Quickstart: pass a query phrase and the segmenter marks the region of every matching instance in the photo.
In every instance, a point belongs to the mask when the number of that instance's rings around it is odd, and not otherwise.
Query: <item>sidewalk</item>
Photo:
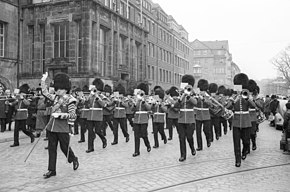
[[[10,142],[14,140],[14,121],[11,126],[11,131],[8,131],[8,125],[6,131],[4,132],[0,132],[0,143]],[[27,137],[21,130],[19,133],[19,139],[30,138],[28,137]]]

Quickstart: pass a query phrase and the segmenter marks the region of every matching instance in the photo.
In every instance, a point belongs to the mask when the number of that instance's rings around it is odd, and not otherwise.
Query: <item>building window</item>
[[[77,48],[77,55],[76,53],[77,57],[76,60],[78,71],[79,72],[83,72],[84,70],[82,64],[82,32],[81,21],[78,21],[77,24],[77,34],[76,38]]]
[[[163,82],[166,82],[166,79],[164,78],[166,78],[165,74],[165,70],[163,70]]]
[[[1,23],[0,21],[0,57],[4,57],[5,45],[4,47],[5,43],[5,27],[4,23]]]
[[[69,34],[68,23],[61,23],[57,24],[54,24],[54,57],[57,58],[65,58],[69,56]]]
[[[105,6],[109,7],[110,9],[110,1],[112,0],[105,0]]]
[[[125,6],[123,2],[121,2],[120,5],[120,10],[119,14],[124,15],[124,8]]]
[[[43,24],[44,25],[40,25],[40,31],[41,45],[42,47],[41,52],[42,68],[42,73],[45,73],[46,69],[45,68],[45,25]]]
[[[153,81],[155,78],[155,70],[153,65],[152,67],[152,75],[151,76]]]
[[[34,56],[34,27],[33,25],[29,25],[28,27],[28,31],[30,43],[29,48],[30,57],[31,69],[31,73],[34,73],[35,69]]]
[[[116,0],[112,0],[112,8],[115,12],[117,9],[117,5]]]
[[[162,82],[162,69],[159,69],[159,81]]]
[[[147,67],[147,78],[150,79],[151,79],[150,74],[151,76],[150,69],[151,71],[151,66],[149,64]]]
[[[101,76],[105,76],[106,72],[106,68],[107,64],[106,66],[107,48],[106,44],[107,40],[107,32],[104,28],[100,28],[100,40],[99,38],[100,42],[99,63],[99,71],[101,72]]]

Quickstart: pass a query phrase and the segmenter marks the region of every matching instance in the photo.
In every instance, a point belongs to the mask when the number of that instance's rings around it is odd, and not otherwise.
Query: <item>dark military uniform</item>
[[[7,100],[6,97],[2,96],[4,97],[0,96],[0,120],[1,132],[4,132],[6,129],[6,123],[7,115],[8,107],[6,103]]]
[[[94,150],[94,139],[96,138],[95,134],[97,134],[99,136],[103,143],[103,148],[105,148],[107,144],[107,141],[105,137],[102,132],[103,124],[102,125],[103,117],[103,108],[105,105],[105,103],[100,99],[94,95],[89,98],[88,106],[90,108],[87,120],[88,136],[88,148],[87,152],[95,151]]]
[[[135,112],[134,117],[134,130],[135,148],[135,152],[132,156],[136,156],[140,154],[140,138],[143,138],[146,148],[147,146],[147,151],[150,152],[151,150],[150,142],[149,141],[148,136],[148,132],[147,130],[149,117],[148,112],[150,109],[151,108],[149,104],[144,101],[139,100],[134,107],[133,110]]]
[[[193,154],[194,156],[196,152],[194,146],[194,141],[193,137],[195,126],[195,121],[194,106],[196,105],[197,101],[193,97],[189,96],[185,96],[182,100],[177,100],[179,101],[175,103],[174,107],[180,110],[178,121],[178,125],[177,129],[179,136],[180,147],[181,159],[185,160],[186,158],[186,140],[187,140],[191,149],[192,156]]]
[[[201,132],[202,128],[202,124],[203,126],[203,131],[206,137],[207,144],[208,148],[211,144],[211,131],[210,133],[211,125],[211,119],[209,109],[211,103],[209,100],[205,100],[201,98],[198,98],[197,100],[197,104],[195,108],[196,118],[196,133],[198,148],[198,150],[202,150],[203,149],[202,136]]]
[[[251,119],[249,111],[249,109],[254,107],[254,104],[249,99],[245,99],[241,97],[240,97],[235,100],[233,111],[234,109],[233,126],[233,136],[234,148],[236,163],[241,163],[241,147],[240,140],[242,140],[243,144],[242,154],[243,158],[245,158],[249,150],[250,144],[250,137],[251,123]]]
[[[31,138],[31,142],[35,141],[34,140],[34,136],[31,131],[27,130],[26,125],[26,123],[28,115],[28,109],[27,109],[30,103],[28,100],[24,99],[18,99],[12,103],[12,104],[15,108],[15,110],[16,110],[14,119],[15,119],[14,139],[14,144],[10,147],[19,146],[19,131],[22,130],[25,134]]]
[[[113,124],[114,130],[113,128],[114,140],[112,144],[117,144],[118,142],[118,131],[119,123],[124,137],[126,138],[126,142],[130,141],[129,140],[129,136],[127,127],[126,114],[126,108],[129,107],[127,104],[119,100],[120,101],[115,101],[115,106],[114,113]]]
[[[166,115],[167,108],[164,105],[160,104],[154,104],[152,105],[153,119],[153,127],[154,139],[155,145],[154,143],[154,148],[158,148],[159,147],[158,134],[159,132],[161,136],[161,137],[165,144],[167,143],[167,139],[164,130],[164,126]]]

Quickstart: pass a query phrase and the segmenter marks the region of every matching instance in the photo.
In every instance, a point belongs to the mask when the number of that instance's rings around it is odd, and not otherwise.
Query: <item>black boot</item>
[[[56,176],[56,171],[49,171],[43,175],[45,180],[46,179],[47,179],[51,177],[52,176]]]

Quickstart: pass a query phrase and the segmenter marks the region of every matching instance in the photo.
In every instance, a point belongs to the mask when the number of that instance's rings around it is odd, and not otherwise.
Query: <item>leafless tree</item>
[[[289,87],[290,83],[290,46],[288,46],[275,57],[271,60],[271,62],[275,67],[283,76],[287,82],[287,87]]]

